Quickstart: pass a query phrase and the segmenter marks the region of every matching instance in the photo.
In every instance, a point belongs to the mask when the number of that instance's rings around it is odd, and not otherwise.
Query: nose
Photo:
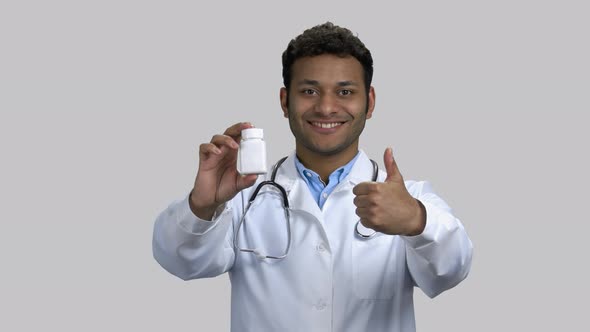
[[[338,107],[336,98],[333,95],[329,94],[325,94],[320,97],[320,98],[319,102],[316,108],[317,112],[322,114],[323,115],[329,115],[336,112]]]

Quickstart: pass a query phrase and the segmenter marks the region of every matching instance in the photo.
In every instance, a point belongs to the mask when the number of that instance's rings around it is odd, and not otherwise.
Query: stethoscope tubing
[[[246,208],[242,214],[235,233],[234,240],[234,248],[236,248],[242,252],[249,252],[254,254],[261,259],[269,258],[270,259],[283,259],[288,255],[291,245],[291,229],[290,210],[287,192],[282,186],[275,181],[278,170],[287,157],[283,157],[274,165],[270,180],[262,181],[256,188],[250,197],[247,204]],[[278,189],[282,196],[283,206],[287,223],[287,227],[288,237],[286,249],[282,255],[263,255],[258,249],[252,248],[241,248],[239,245],[238,237],[240,229],[245,221],[245,217],[249,209],[255,200],[261,189],[267,185],[273,186]],[[360,222],[360,218],[355,225],[355,234],[364,240],[372,237],[378,232],[374,231],[370,234],[362,234],[358,229]],[[374,160],[370,160],[373,167],[373,172],[372,181],[376,183],[378,176],[378,165]]]
[[[355,233],[360,237],[363,239],[367,239],[371,238],[377,234],[377,232],[373,230],[372,233],[368,234],[362,234],[358,229],[360,223],[361,225],[360,219],[356,222],[355,229]],[[378,167],[377,163],[373,160],[371,158],[370,162],[371,161],[373,168],[373,173],[372,182],[376,182],[378,177]]]
[[[277,172],[280,166],[288,157],[284,157],[278,161],[273,168],[273,171],[271,175],[271,179],[260,183],[253,192],[248,201],[247,206],[240,219],[234,238],[234,247],[243,252],[249,252],[254,254],[261,259],[269,258],[270,259],[283,259],[288,255],[291,245],[291,231],[290,212],[288,198],[286,190],[279,184],[275,181]],[[272,255],[263,255],[258,249],[252,248],[240,248],[238,241],[238,237],[240,229],[245,221],[245,217],[251,205],[252,205],[261,189],[266,185],[273,186],[280,191],[283,199],[283,206],[287,223],[287,229],[288,237],[287,244],[284,254],[276,256]]]

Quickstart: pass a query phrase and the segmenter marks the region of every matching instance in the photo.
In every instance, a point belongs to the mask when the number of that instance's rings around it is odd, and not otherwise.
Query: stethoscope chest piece
[[[376,231],[370,228],[365,227],[359,220],[356,224],[355,227],[355,233],[359,236],[364,239],[367,239],[372,237],[376,235],[377,233]]]

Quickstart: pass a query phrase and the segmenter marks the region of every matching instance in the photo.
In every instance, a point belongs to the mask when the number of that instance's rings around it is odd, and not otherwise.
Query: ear
[[[281,107],[283,111],[284,114],[283,114],[285,118],[288,118],[288,93],[287,88],[283,87],[280,90],[280,99]]]
[[[373,86],[371,86],[369,90],[368,96],[368,100],[367,109],[366,119],[370,119],[372,116],[373,111],[375,106],[375,100],[376,96],[375,95],[375,91]]]

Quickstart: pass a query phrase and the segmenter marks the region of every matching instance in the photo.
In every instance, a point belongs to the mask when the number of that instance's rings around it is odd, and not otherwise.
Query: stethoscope
[[[291,232],[290,209],[286,190],[279,184],[275,181],[277,172],[282,163],[288,158],[283,156],[273,167],[271,178],[272,179],[261,182],[256,188],[250,197],[247,205],[238,224],[234,239],[234,247],[238,249],[239,251],[252,253],[261,259],[269,258],[270,259],[283,259],[288,255],[291,244]],[[282,255],[265,255],[255,248],[241,248],[239,245],[238,234],[245,220],[245,216],[262,188],[267,185],[272,186],[278,189],[282,196],[283,207],[287,223],[287,231],[288,237],[286,249]],[[361,224],[359,219],[355,226],[355,234],[362,239],[367,239],[373,237],[377,232],[371,229],[365,227]],[[372,180],[373,182],[377,181],[378,173],[378,165],[374,160],[370,160],[373,167],[373,173]]]

